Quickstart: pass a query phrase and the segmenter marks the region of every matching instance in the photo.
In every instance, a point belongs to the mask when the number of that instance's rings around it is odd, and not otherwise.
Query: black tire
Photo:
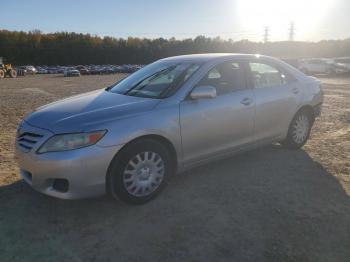
[[[5,76],[5,72],[4,71],[0,69],[0,79],[4,78]]]
[[[9,74],[11,78],[16,78],[17,76],[17,71],[13,69],[11,70],[10,70]]]
[[[128,145],[119,152],[112,161],[108,170],[106,185],[107,185],[107,191],[113,198],[122,200],[124,202],[130,204],[143,204],[155,198],[160,193],[167,183],[170,176],[174,173],[175,167],[174,162],[168,149],[160,142],[153,139],[146,138],[144,139],[137,140]],[[144,152],[153,152],[159,156],[162,160],[164,169],[162,179],[159,183],[158,187],[147,195],[143,196],[137,196],[129,192],[125,184],[125,173],[131,160],[135,158],[139,154],[144,154]],[[143,161],[146,158],[145,155]],[[139,175],[135,176],[139,178]]]
[[[294,117],[289,126],[288,133],[286,138],[282,143],[283,146],[290,149],[298,149],[302,147],[307,141],[310,135],[310,133],[314,120],[313,116],[305,110],[300,110]],[[300,121],[305,121],[303,120],[307,121],[307,130],[305,133],[305,137],[301,136],[303,137],[302,139],[296,135],[298,133],[297,128],[297,122]]]

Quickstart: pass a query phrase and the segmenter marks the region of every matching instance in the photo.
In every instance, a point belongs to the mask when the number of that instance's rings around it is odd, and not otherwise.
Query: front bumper
[[[47,195],[63,199],[76,199],[96,196],[104,194],[106,188],[105,184],[107,171],[109,165],[115,155],[122,146],[103,147],[96,145],[70,151],[56,152],[52,152],[41,154],[37,154],[35,149],[25,152],[16,142],[16,156],[17,154],[20,170],[20,174],[24,180],[36,190]],[[68,186],[64,190],[55,186],[57,181],[65,181]]]

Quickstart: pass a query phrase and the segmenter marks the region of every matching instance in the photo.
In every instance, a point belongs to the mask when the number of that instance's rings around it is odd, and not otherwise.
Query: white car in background
[[[65,70],[64,73],[64,77],[68,77],[75,76],[79,77],[80,75],[80,74],[79,70],[73,68],[69,68]]]
[[[334,61],[338,64],[340,64],[344,66],[348,71],[349,73],[350,71],[350,57],[342,57],[338,58],[335,58]]]
[[[26,73],[29,74],[35,75],[37,73],[37,69],[35,67],[31,65],[26,65],[28,66],[25,66]]]
[[[303,59],[299,61],[299,65],[298,68],[303,72],[308,75],[313,74],[321,74],[332,75],[345,73],[349,72],[349,70],[344,64],[336,62],[335,60],[331,59],[322,58],[319,58],[315,59]]]

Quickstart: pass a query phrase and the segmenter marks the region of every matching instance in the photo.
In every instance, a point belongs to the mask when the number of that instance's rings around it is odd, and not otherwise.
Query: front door
[[[211,69],[205,76],[196,86],[212,86],[216,88],[217,92],[217,97],[213,98],[193,100],[189,98],[180,103],[180,118],[182,142],[183,154],[184,165],[194,162],[205,159],[218,154],[227,152],[241,147],[251,142],[253,138],[255,103],[252,90],[246,88],[246,80],[244,66],[241,62],[236,62],[230,61],[218,65]]]

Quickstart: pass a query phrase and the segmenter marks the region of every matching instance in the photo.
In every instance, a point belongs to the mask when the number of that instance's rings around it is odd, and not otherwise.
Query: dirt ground
[[[316,121],[309,141],[302,150],[288,151],[277,145],[272,145],[192,170],[174,177],[160,196],[144,206],[128,206],[105,197],[95,199],[68,201],[51,198],[36,192],[19,180],[18,171],[13,152],[16,127],[21,118],[36,107],[61,98],[106,86],[116,81],[122,75],[98,76],[89,76],[77,78],[64,78],[59,76],[50,75],[0,80],[0,261],[196,261],[350,261],[350,78],[322,78],[325,95],[322,117]]]

